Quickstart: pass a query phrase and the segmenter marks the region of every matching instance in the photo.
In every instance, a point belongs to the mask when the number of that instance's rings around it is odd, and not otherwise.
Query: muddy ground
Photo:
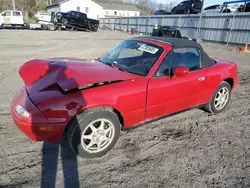
[[[250,78],[250,54],[239,53],[236,48],[213,44],[204,44],[206,51],[211,55],[238,62],[241,84],[232,96],[232,100],[225,112],[215,116],[210,116],[201,110],[195,109],[146,125],[128,132],[123,132],[115,147],[104,157],[97,159],[76,159],[64,144],[56,143],[49,143],[43,147],[43,142],[31,142],[16,128],[11,119],[9,109],[10,103],[15,93],[23,84],[17,72],[18,68],[26,61],[35,58],[64,56],[69,57],[95,58],[101,55],[119,41],[131,36],[118,32],[100,31],[96,33],[75,32],[23,31],[14,31],[0,30],[0,37],[0,169],[0,187],[23,187],[27,188],[42,187],[68,187],[72,188],[85,187],[179,187],[227,187],[231,188],[250,187]]]

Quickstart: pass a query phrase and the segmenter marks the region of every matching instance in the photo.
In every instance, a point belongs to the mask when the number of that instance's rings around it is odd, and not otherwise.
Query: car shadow
[[[44,141],[42,148],[41,178],[40,187],[43,188],[56,188],[57,173],[59,168],[59,162],[61,157],[62,170],[64,181],[64,188],[80,188],[79,178],[78,171],[78,164],[77,155],[73,151],[69,145],[66,140],[67,135],[64,130],[63,138],[61,141],[55,142]],[[57,119],[61,119],[69,116],[68,112],[69,113],[77,113],[82,106],[81,105],[83,98],[80,92],[74,92],[72,98],[76,100],[67,101],[60,105],[56,101],[60,97],[54,97],[52,96],[57,92],[52,89],[49,93],[53,98],[48,100],[52,103],[44,105],[46,109],[39,109],[43,115],[46,114],[45,118]],[[49,63],[48,65],[47,72],[43,74],[42,78],[46,76],[53,80],[63,80],[70,79],[70,84],[75,84],[77,87],[77,83],[75,79],[71,77],[69,78],[67,74],[67,64],[62,61],[53,61],[57,64],[54,67]],[[48,140],[56,136],[57,132],[51,136],[47,136],[55,127],[48,125],[41,125],[46,127],[37,126],[37,114],[31,114],[32,133],[35,138],[44,137]],[[33,96],[27,97],[25,102],[26,110],[31,104],[31,100],[29,99],[33,97],[39,100],[44,97],[42,92],[40,86],[44,87],[49,85],[42,84],[38,82],[33,82],[29,87],[28,92],[29,94],[33,93]],[[63,125],[57,124],[55,126],[61,126]],[[76,136],[80,137],[80,133]],[[48,79],[47,82],[51,82]],[[59,67],[57,70],[57,65]],[[45,98],[45,102],[47,102]],[[42,130],[39,128],[43,128]]]

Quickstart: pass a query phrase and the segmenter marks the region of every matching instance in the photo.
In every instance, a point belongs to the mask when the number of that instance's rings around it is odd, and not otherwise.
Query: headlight
[[[17,105],[19,106],[16,106],[16,112],[20,115],[27,118],[30,117],[29,111],[28,113],[21,105]]]

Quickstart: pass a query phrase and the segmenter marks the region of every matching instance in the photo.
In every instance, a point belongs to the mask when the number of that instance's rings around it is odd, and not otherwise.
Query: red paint
[[[152,77],[167,53],[171,50],[171,46],[162,42],[148,40],[144,40],[164,47],[164,51],[149,73],[146,77],[138,76],[124,72],[98,62],[85,60],[81,61],[77,59],[72,60],[58,59],[53,59],[33,60],[26,63],[20,68],[19,72],[26,86],[18,92],[11,104],[11,114],[14,121],[17,126],[26,136],[35,141],[59,141],[62,137],[64,131],[69,122],[79,113],[87,109],[102,106],[108,106],[114,108],[122,115],[124,122],[124,128],[129,128],[135,126],[140,123],[176,112],[207,103],[218,86],[224,80],[230,78],[234,80],[233,90],[239,82],[238,75],[238,68],[235,63],[220,61],[214,66],[194,72],[188,72],[187,68],[183,67],[179,67],[175,69],[175,76],[162,78]],[[53,88],[45,91],[40,90],[55,82],[66,91],[83,85],[114,80],[121,80],[121,82],[110,84],[70,93],[64,94],[57,89]],[[31,114],[31,118],[24,118],[15,111],[16,105],[21,105]],[[205,77],[204,81],[198,81],[199,77]],[[28,92],[29,98],[26,92]]]
[[[32,140],[35,141],[56,141],[60,140],[64,130],[65,125],[63,124],[51,124],[41,113],[32,103],[29,99],[24,88],[22,88],[16,95],[12,102],[11,107],[11,115],[14,122],[21,131],[28,137]],[[16,105],[20,105],[26,109],[32,116],[29,118],[25,118],[19,115],[15,110]],[[43,128],[49,126],[53,127],[55,128],[50,131],[42,131]]]
[[[183,66],[180,66],[176,67],[174,71],[174,75],[178,77],[182,77],[188,74],[189,70],[187,67]]]

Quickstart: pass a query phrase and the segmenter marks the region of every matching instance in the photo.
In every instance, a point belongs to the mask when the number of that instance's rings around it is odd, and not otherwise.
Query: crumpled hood
[[[19,73],[25,84],[28,92],[31,98],[38,98],[40,92],[49,86],[53,84],[58,84],[63,91],[64,92],[91,84],[100,83],[100,82],[121,81],[131,79],[137,76],[119,70],[94,60],[87,60],[61,58],[59,59],[52,58],[54,59],[35,59],[27,62],[20,67]]]

